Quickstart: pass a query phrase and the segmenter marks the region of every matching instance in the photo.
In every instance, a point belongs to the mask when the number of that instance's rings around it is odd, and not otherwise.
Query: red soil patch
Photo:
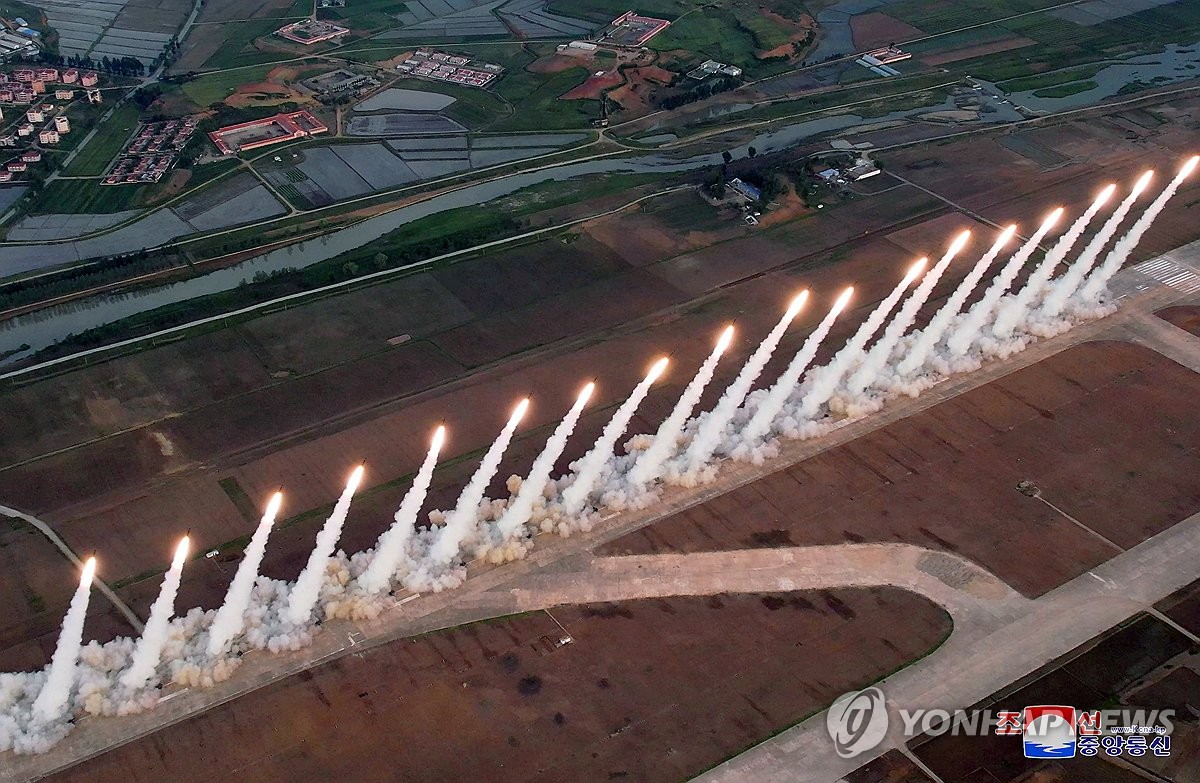
[[[816,26],[815,22],[810,15],[805,14],[798,20],[790,19],[770,10],[762,9],[761,14],[783,27],[793,30],[787,43],[781,45],[771,49],[757,52],[755,56],[759,59],[765,59],[781,57],[788,57],[794,60],[803,55],[806,50],[798,51],[794,48],[794,44],[805,39]],[[812,40],[815,41],[815,35]]]
[[[554,54],[537,59],[526,66],[526,70],[533,73],[552,73],[559,72],[583,65],[580,58],[572,55]]]
[[[1027,37],[1012,37],[943,52],[938,52],[920,57],[920,61],[928,65],[938,65],[1011,50],[1028,46],[1037,42]]]
[[[854,44],[859,49],[869,49],[924,36],[924,31],[886,14],[874,12],[851,16],[850,22]]]
[[[564,100],[573,100],[596,99],[603,97],[605,91],[623,84],[624,79],[620,72],[615,69],[599,72],[603,75],[592,75],[580,85],[559,97]]]
[[[626,83],[609,92],[608,97],[620,104],[623,110],[630,112],[638,112],[650,108],[650,95],[657,87],[669,84],[674,77],[673,73],[656,65],[637,68],[625,69]]]

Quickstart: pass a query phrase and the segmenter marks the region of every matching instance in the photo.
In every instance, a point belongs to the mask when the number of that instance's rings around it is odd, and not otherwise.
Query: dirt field
[[[925,35],[924,31],[886,14],[877,12],[856,14],[849,19],[855,47],[860,50],[886,46],[902,41],[919,38]]]
[[[681,598],[568,607],[473,625],[398,642],[330,664],[253,693],[49,780],[128,783],[246,778],[261,782],[307,780],[412,781],[454,780],[547,781],[622,779],[670,783],[687,778],[816,711],[839,694],[877,678],[937,645],[950,629],[949,617],[923,599],[895,590]],[[557,649],[547,642],[562,635],[554,619],[566,627],[575,641]]]
[[[1177,306],[1158,311],[1156,315],[1177,327],[1194,335],[1200,337],[1200,307],[1192,306]]]
[[[651,110],[653,106],[650,101],[650,96],[658,87],[669,84],[675,75],[671,72],[658,66],[637,67],[624,70],[625,83],[609,92],[607,97],[620,104],[622,111],[627,113],[632,117]]]
[[[1029,479],[1042,490],[1044,499],[1123,548],[1129,547],[1200,510],[1200,486],[1194,478],[1200,468],[1200,422],[1190,415],[1187,400],[1200,393],[1200,376],[1144,348],[1125,343],[1087,343],[792,467],[605,546],[603,554],[714,550],[766,545],[795,545],[897,540],[960,552],[1029,596],[1037,596],[1117,554],[1102,538],[1083,530],[1044,503],[1017,492],[1017,483]]]
[[[561,100],[589,100],[602,98],[606,90],[623,84],[625,80],[620,71],[619,72],[615,67],[601,71],[597,71],[587,78],[582,84],[559,96]]]
[[[970,46],[921,55],[918,59],[926,65],[934,66],[1011,50],[1028,46],[1038,43],[1032,39],[1021,36],[1013,36]]]

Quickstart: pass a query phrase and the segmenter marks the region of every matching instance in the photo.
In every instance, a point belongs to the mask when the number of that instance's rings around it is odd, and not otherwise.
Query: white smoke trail
[[[1009,260],[1001,270],[980,300],[967,313],[955,331],[948,339],[947,346],[953,356],[964,356],[980,333],[996,304],[1011,285],[1022,267],[1037,249],[1041,241],[1057,222],[1065,210],[1061,206],[1048,215],[1033,235]]]
[[[656,362],[645,377],[635,388],[606,425],[592,449],[574,464],[575,480],[562,492],[562,505],[567,515],[574,516],[581,511],[596,483],[605,464],[612,456],[616,444],[627,428],[633,416],[653,384],[666,370],[669,360],[664,356]]]
[[[1060,314],[1066,302],[1075,292],[1095,263],[1106,245],[1112,238],[1142,192],[1148,187],[1154,172],[1150,170],[1143,173],[1131,191],[1088,244],[1074,263],[1070,265],[1062,277],[1051,283],[1040,312],[1045,316],[1053,318]]]
[[[947,301],[937,312],[927,327],[919,333],[908,353],[898,365],[897,370],[900,375],[909,375],[923,365],[930,351],[937,345],[953,318],[958,315],[963,305],[988,269],[1015,234],[1017,226],[1013,224],[1004,229],[993,244],[963,279]]]
[[[217,611],[209,631],[208,654],[214,657],[221,655],[231,640],[243,631],[244,617],[265,551],[267,541],[282,501],[282,492],[275,492],[251,539],[244,552],[242,560],[229,587],[224,601]]]
[[[736,378],[726,389],[713,410],[701,420],[696,433],[683,459],[684,472],[696,472],[707,463],[724,436],[724,431],[769,360],[789,326],[808,300],[809,292],[807,288],[792,300],[784,315],[745,363]]]
[[[873,382],[887,362],[900,339],[915,320],[919,312],[950,263],[970,239],[971,232],[967,230],[959,234],[936,264],[923,278],[918,286],[906,300],[896,315],[887,326],[882,336],[871,349],[861,365],[848,381],[847,385],[850,395],[858,396]]]
[[[406,547],[413,534],[420,509],[425,499],[445,436],[445,426],[439,426],[435,431],[431,444],[414,480],[395,513],[392,524],[380,537],[376,545],[373,558],[365,571],[358,579],[358,584],[369,594],[377,593],[388,587],[404,555]]]
[[[1157,198],[1153,201],[1125,235],[1120,238],[1098,269],[1088,279],[1081,291],[1082,299],[1087,302],[1093,302],[1097,300],[1111,276],[1118,271],[1154,221],[1185,180],[1200,164],[1200,156],[1195,156],[1188,161]]]
[[[454,509],[446,516],[446,521],[429,553],[434,563],[440,565],[449,565],[458,554],[461,544],[476,523],[480,504],[488,485],[498,469],[501,459],[529,405],[529,399],[525,398],[519,403],[501,433],[483,457],[480,465],[461,494]]]
[[[630,472],[629,479],[633,488],[641,487],[659,476],[663,463],[673,455],[684,427],[714,374],[719,360],[732,341],[734,328],[731,324],[722,333],[714,348],[683,392],[669,415],[662,423],[653,437],[653,441],[639,457]]]
[[[871,313],[837,354],[825,365],[814,372],[812,384],[802,397],[799,406],[799,415],[804,418],[812,418],[824,403],[828,401],[840,383],[851,362],[860,356],[865,346],[878,330],[899,301],[908,287],[924,270],[928,259],[920,259],[911,266],[903,279]]]
[[[1115,192],[1117,185],[1111,184],[1104,188],[1088,208],[1054,244],[1017,294],[999,309],[992,328],[993,337],[1006,338],[1011,335],[1017,324],[1044,289],[1059,265],[1082,235],[1090,223]]]
[[[774,419],[783,408],[802,375],[814,359],[823,341],[828,334],[836,318],[849,302],[854,290],[851,286],[841,294],[825,317],[808,337],[780,377],[770,388],[742,432],[745,443],[752,444],[767,433]]]
[[[303,570],[292,588],[284,618],[294,626],[304,626],[310,622],[324,582],[329,558],[333,553],[348,515],[353,496],[363,476],[364,468],[361,464],[352,473],[332,512],[317,535],[315,545]]]
[[[536,500],[542,496],[555,463],[561,455],[584,410],[595,388],[595,383],[588,383],[581,392],[573,406],[559,423],[535,461],[512,501],[497,522],[497,528],[503,538],[508,538],[529,520]]]
[[[45,681],[33,704],[33,715],[35,719],[47,723],[58,720],[70,699],[76,676],[90,592],[96,565],[95,557],[91,557],[85,562],[79,585],[69,605]]]
[[[165,575],[160,591],[150,610],[149,616],[133,654],[130,666],[121,678],[120,683],[130,690],[137,690],[144,686],[154,674],[160,661],[161,653],[167,638],[170,620],[174,613],[174,602],[182,577],[182,571],[189,549],[189,539],[186,535],[177,546],[171,566]]]

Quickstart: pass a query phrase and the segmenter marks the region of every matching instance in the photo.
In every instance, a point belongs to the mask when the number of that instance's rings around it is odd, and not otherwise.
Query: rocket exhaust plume
[[[695,471],[707,463],[722,439],[725,429],[749,393],[753,384],[765,367],[790,324],[806,303],[810,292],[806,289],[792,300],[784,315],[741,368],[737,377],[726,389],[712,411],[702,420],[684,458],[684,470]]]
[[[522,483],[515,497],[497,522],[497,527],[503,538],[508,538],[530,519],[535,502],[543,493],[555,463],[562,453],[583,412],[595,389],[595,383],[588,383],[581,392],[573,406],[560,422],[535,460],[528,475]]]
[[[1017,226],[1013,224],[1008,226],[998,237],[991,247],[964,278],[944,305],[940,308],[926,328],[920,333],[907,354],[897,367],[899,374],[909,375],[923,365],[929,353],[939,342],[950,322],[960,311],[963,305],[991,265],[1016,233]]]
[[[849,380],[848,389],[852,395],[859,395],[874,382],[890,357],[896,345],[915,319],[949,264],[969,241],[971,234],[969,230],[960,233],[936,264],[924,277],[921,282],[904,303],[897,314],[888,325],[880,339],[872,348],[862,364]]]
[[[605,464],[612,456],[616,443],[626,430],[633,416],[655,381],[660,377],[670,361],[664,356],[656,362],[645,377],[635,388],[606,425],[594,446],[576,464],[574,482],[563,491],[562,504],[567,514],[576,515],[582,510]]]
[[[631,484],[636,487],[643,486],[657,476],[663,463],[673,455],[683,429],[707,386],[711,381],[720,358],[731,343],[735,329],[731,324],[723,331],[714,348],[683,392],[669,415],[659,427],[650,446],[639,456],[629,475]]]
[[[265,551],[266,544],[282,502],[282,492],[276,492],[272,497],[251,539],[244,552],[244,556],[227,591],[224,602],[217,611],[209,631],[208,654],[213,657],[221,655],[230,641],[242,632],[245,612],[250,602],[253,588]]]
[[[70,603],[50,665],[46,680],[32,706],[33,715],[36,720],[47,723],[57,720],[61,716],[69,701],[75,680],[91,586],[96,568],[95,558],[91,557],[85,562],[79,585]]]
[[[1022,267],[1037,249],[1040,242],[1056,224],[1064,212],[1063,208],[1059,207],[1048,215],[1030,239],[1018,249],[1001,270],[986,291],[983,297],[969,310],[957,329],[949,338],[947,344],[951,353],[957,357],[965,354],[981,331],[986,321],[997,303],[1010,286]]]
[[[1098,196],[1087,209],[1055,243],[1014,298],[1003,306],[999,311],[992,329],[993,335],[998,338],[1006,338],[1011,335],[1017,323],[1042,292],[1059,265],[1082,235],[1088,225],[1112,196],[1116,189],[1116,184],[1109,184]]]
[[[434,562],[444,565],[450,564],[458,554],[462,542],[472,530],[477,518],[478,510],[488,485],[498,469],[502,458],[519,424],[529,407],[529,399],[525,398],[517,405],[504,428],[484,456],[480,465],[461,494],[454,509],[446,516],[446,522],[430,550],[430,555]]]
[[[832,308],[805,341],[780,377],[770,388],[766,395],[743,431],[744,440],[748,443],[753,443],[767,433],[774,419],[783,408],[802,375],[814,359],[821,344],[827,335],[837,317],[847,305],[853,293],[853,287],[849,287],[839,297]]]
[[[814,374],[814,382],[800,402],[800,415],[807,418],[813,417],[819,409],[833,394],[852,360],[861,354],[866,344],[874,335],[894,308],[909,286],[924,270],[927,259],[920,259],[910,267],[904,278],[872,312],[850,339],[827,364]]]
[[[1185,179],[1193,173],[1200,161],[1200,154],[1190,159],[1133,225],[1127,233],[1119,239],[1101,265],[1088,279],[1080,292],[1085,301],[1097,300],[1112,275],[1118,271],[1154,221],[1177,191]]]
[[[359,585],[369,594],[377,593],[387,588],[405,552],[405,548],[413,533],[420,509],[425,499],[445,436],[445,426],[439,426],[435,431],[431,444],[415,478],[395,514],[393,523],[380,537],[376,545],[374,556],[370,564],[358,580]]]
[[[1068,298],[1073,294],[1093,267],[1103,249],[1112,238],[1140,195],[1148,186],[1153,176],[1153,170],[1148,170],[1139,178],[1134,187],[1084,249],[1075,262],[1070,265],[1062,277],[1052,283],[1042,306],[1041,313],[1046,316],[1053,317],[1059,315]]]
[[[328,560],[334,551],[349,511],[353,496],[363,476],[364,467],[360,464],[352,473],[331,514],[316,537],[316,542],[304,569],[298,577],[289,597],[285,617],[293,626],[301,626],[309,622],[314,608],[319,598],[321,588],[325,579]]]
[[[174,613],[174,602],[181,580],[183,566],[188,554],[190,544],[189,537],[185,536],[177,546],[171,566],[164,578],[159,594],[151,607],[149,616],[133,654],[130,666],[122,676],[120,681],[122,685],[131,690],[136,690],[144,686],[154,674],[160,661],[162,648],[167,639],[169,622]]]

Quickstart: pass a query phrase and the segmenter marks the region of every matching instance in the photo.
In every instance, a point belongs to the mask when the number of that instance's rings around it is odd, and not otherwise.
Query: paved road
[[[1037,599],[1011,603],[1017,614],[981,635],[975,627],[961,629],[956,618],[952,637],[939,650],[879,683],[889,706],[891,731],[884,743],[873,751],[849,760],[838,757],[826,732],[824,712],[696,778],[702,783],[831,783],[888,750],[903,747],[897,708],[966,708],[1049,663],[1141,611],[1200,576],[1200,517],[1199,513]]]

